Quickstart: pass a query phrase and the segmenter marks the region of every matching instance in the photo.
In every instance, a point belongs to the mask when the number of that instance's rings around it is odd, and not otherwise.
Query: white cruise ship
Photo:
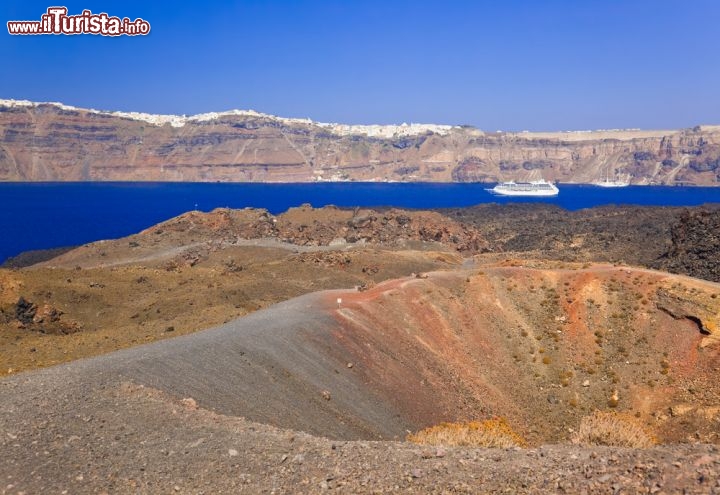
[[[555,196],[559,194],[559,189],[553,184],[544,180],[537,180],[539,181],[523,182],[516,182],[512,181],[499,183],[489,191],[495,194],[509,196]]]

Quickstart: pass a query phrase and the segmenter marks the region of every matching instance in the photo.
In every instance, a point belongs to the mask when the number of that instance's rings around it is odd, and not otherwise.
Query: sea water
[[[345,183],[279,184],[239,183],[85,183],[0,183],[0,262],[23,251],[84,244],[88,242],[125,236],[190,210],[210,211],[218,207],[242,208],[247,207],[264,208],[275,214],[305,203],[319,208],[326,205],[371,207],[392,206],[417,209],[468,206],[484,203],[539,202],[553,204],[571,210],[611,204],[628,205],[691,206],[714,202],[720,204],[720,188],[645,186],[632,186],[621,188],[604,188],[587,185],[559,185],[560,195],[549,198],[498,197],[486,191],[493,184],[419,183]]]

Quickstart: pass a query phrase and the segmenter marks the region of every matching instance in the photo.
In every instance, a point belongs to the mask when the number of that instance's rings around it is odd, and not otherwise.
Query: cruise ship
[[[516,182],[512,181],[499,183],[489,191],[495,194],[507,196],[555,196],[559,194],[559,189],[553,184],[544,180],[527,182]]]

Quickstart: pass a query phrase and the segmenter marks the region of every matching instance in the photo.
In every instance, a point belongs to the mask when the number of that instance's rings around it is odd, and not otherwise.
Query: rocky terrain
[[[672,243],[657,264],[658,268],[677,273],[689,273],[697,277],[709,280],[720,281],[720,256],[718,256],[718,248],[720,244],[720,210],[708,210],[686,210],[673,226],[671,231]]]
[[[533,204],[513,204],[507,205],[487,204],[469,208],[439,210],[456,221],[480,231],[494,251],[514,253],[518,256],[569,261],[599,261],[638,265],[720,282],[720,244],[716,235],[720,230],[720,207],[711,204],[696,208],[666,207],[606,206],[576,211],[567,211],[551,205]]]
[[[360,181],[384,181],[491,182],[501,180],[539,178],[570,183],[589,183],[610,178],[628,179],[634,184],[718,185],[720,172],[720,126],[700,126],[691,129],[660,131],[622,130],[548,133],[486,132],[466,126],[417,125],[383,126],[355,126],[317,123],[309,120],[280,118],[251,111],[234,111],[186,117],[96,111],[55,104],[0,100],[0,181],[248,181],[301,182],[349,180]]]
[[[466,493],[591,493],[669,493],[710,494],[720,492],[718,481],[720,455],[717,446],[684,444],[649,449],[585,448],[557,445],[525,449],[430,448],[396,441],[338,441],[277,428],[208,411],[189,398],[177,399],[155,389],[130,383],[101,387],[58,386],[59,377],[35,375],[57,386],[58,394],[46,398],[27,375],[0,382],[4,397],[13,406],[0,409],[0,423],[4,432],[0,443],[8,454],[0,468],[3,481],[0,493],[173,493],[204,494],[227,493]]]
[[[298,207],[278,216],[256,209],[190,212],[126,238],[90,243],[30,267],[0,270],[0,380],[4,406],[0,408],[0,443],[9,459],[0,465],[1,493],[124,493],[317,492],[374,493],[391,491],[451,493],[501,492],[528,493],[720,493],[720,389],[716,377],[720,359],[720,284],[642,267],[673,261],[678,272],[714,270],[716,209],[598,209],[569,213],[555,208],[485,206],[439,212]],[[523,446],[506,449],[417,445],[403,441],[409,433],[448,422],[454,424],[502,417]],[[625,424],[642,429],[658,445],[641,449],[582,443],[577,435],[596,411],[610,411]],[[630,434],[622,427],[612,433],[631,446]]]
[[[0,350],[1,374],[66,361],[207,328],[283,300],[312,291],[335,288],[368,287],[380,281],[417,272],[460,265],[459,247],[471,253],[488,249],[476,229],[467,228],[434,212],[419,212],[321,209],[301,207],[275,217],[263,210],[217,210],[211,213],[190,212],[124,239],[96,242],[67,252],[49,261],[21,270],[0,270]],[[49,335],[61,337],[62,347]]]

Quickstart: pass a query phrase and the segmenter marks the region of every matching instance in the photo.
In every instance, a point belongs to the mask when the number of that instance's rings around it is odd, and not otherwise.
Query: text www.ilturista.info
[[[140,18],[133,21],[126,17],[122,18],[111,16],[105,13],[94,14],[89,10],[83,10],[82,14],[76,15],[67,15],[67,7],[50,7],[41,17],[41,21],[7,21],[9,35],[34,35],[51,34],[60,35],[89,34],[106,36],[139,35],[147,35],[150,31],[150,23]]]

